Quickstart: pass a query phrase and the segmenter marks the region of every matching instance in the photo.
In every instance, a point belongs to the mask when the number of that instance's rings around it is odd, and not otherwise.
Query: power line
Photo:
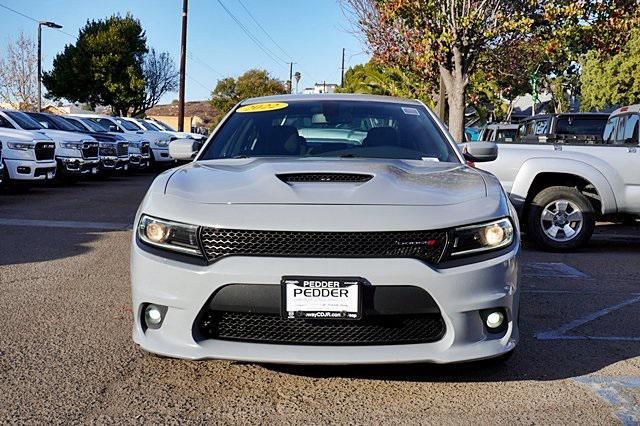
[[[203,88],[208,91],[213,90],[209,87],[208,87],[199,81],[197,80],[187,73],[186,72],[186,77],[190,80],[197,84]]]
[[[304,72],[309,75],[312,79],[316,79],[314,75],[306,70],[302,65],[298,62],[285,50],[282,47],[269,33],[259,22],[242,1],[243,0],[238,0],[239,3],[253,21],[262,31],[273,43],[282,53],[291,60],[287,62],[293,62]]]
[[[236,23],[249,38],[271,59],[282,68],[286,69],[285,65],[286,61],[282,59],[276,54],[267,47],[254,36],[242,23],[222,2],[221,0],[216,0],[225,11]]]
[[[274,39],[265,29],[254,16],[244,4],[241,0],[238,0],[239,3],[249,16],[262,31],[273,43],[281,52],[290,59],[293,59],[291,55],[286,52]]]
[[[21,12],[11,8],[5,5],[0,3],[0,7],[1,7],[14,13],[32,21],[38,23],[42,22],[41,21],[37,19],[27,15]],[[77,39],[77,37],[73,35],[62,30],[63,29],[54,28],[55,30],[75,39]]]
[[[191,51],[187,51],[187,55],[190,59],[195,61],[199,63],[212,71],[221,77],[225,77],[224,76],[221,72],[214,68],[206,62],[203,60],[195,56]]]

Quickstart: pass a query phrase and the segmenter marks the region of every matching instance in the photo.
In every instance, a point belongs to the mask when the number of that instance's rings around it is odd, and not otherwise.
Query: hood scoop
[[[345,173],[318,172],[314,173],[295,173],[277,174],[276,176],[282,181],[288,184],[307,183],[363,183],[372,179],[374,175],[367,174]]]

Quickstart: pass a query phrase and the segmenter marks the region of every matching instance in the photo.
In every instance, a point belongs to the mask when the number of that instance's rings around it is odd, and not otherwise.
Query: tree
[[[335,92],[344,93],[358,93],[382,95],[416,99],[420,99],[428,105],[433,107],[433,100],[430,92],[425,91],[425,87],[428,87],[419,77],[405,70],[398,68],[384,66],[371,61],[365,64],[360,64],[348,69],[345,74],[344,88],[337,88]]]
[[[146,54],[143,65],[143,75],[145,87],[143,100],[141,104],[135,106],[132,115],[138,115],[157,105],[160,100],[165,94],[176,91],[178,87],[178,73],[174,62],[168,52],[157,53],[153,48]]]
[[[599,110],[610,107],[640,103],[640,28],[633,31],[630,40],[622,46],[619,53],[612,55],[607,55],[601,52],[595,51],[588,52],[584,57],[582,63],[582,72],[580,78],[582,88],[581,107],[584,111]]]
[[[513,61],[508,67],[527,79],[536,70],[543,76],[546,89],[555,93],[556,97],[575,96],[578,90],[576,60],[589,49],[615,50],[628,38],[629,30],[638,23],[640,10],[635,0],[363,0],[344,0],[356,17],[356,26],[363,35],[375,59],[387,65],[411,69],[435,89],[439,78],[443,80],[448,97],[449,109],[449,128],[455,138],[461,138],[464,124],[464,110],[471,76],[479,68],[490,73],[484,76],[495,83],[502,67],[490,64]],[[510,72],[503,76],[516,87],[521,88],[522,78]],[[535,55],[522,55],[523,49],[529,46],[535,47]],[[566,107],[566,100],[557,99],[557,108]]]
[[[430,83],[434,90],[439,77],[443,80],[448,95],[449,115],[449,129],[456,140],[463,140],[465,99],[469,78],[482,54],[501,44],[508,44],[531,29],[533,22],[528,16],[533,2],[525,0],[441,0],[345,0],[357,18],[356,24],[364,36],[374,56],[381,59],[384,63],[412,69]]]
[[[73,102],[86,102],[93,106],[100,105],[109,105],[116,115],[127,115],[130,110],[145,103],[145,83],[143,71],[144,56],[147,52],[146,36],[139,21],[128,15],[124,17],[114,15],[104,20],[90,21],[80,30],[76,43],[67,45],[62,53],[58,54],[54,60],[53,71],[44,74],[43,82],[49,92],[48,96],[54,99],[65,98]]]
[[[236,79],[229,77],[219,80],[214,90],[210,101],[213,107],[224,115],[242,100],[248,98],[289,93],[287,89],[282,81],[272,78],[266,70],[250,69]]]
[[[23,110],[34,110],[37,104],[37,56],[35,43],[21,32],[15,41],[9,39],[7,44],[5,56],[0,60],[0,98],[4,102],[12,105],[16,108]]]

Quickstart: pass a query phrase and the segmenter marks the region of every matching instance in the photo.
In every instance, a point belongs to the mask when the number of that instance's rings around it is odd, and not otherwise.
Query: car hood
[[[153,142],[158,141],[167,141],[171,139],[171,135],[164,132],[158,131],[153,131],[149,130],[147,131],[142,131],[138,134],[140,134],[146,139]]]
[[[255,159],[234,159],[201,161],[184,166],[176,170],[168,180],[165,189],[165,194],[198,203],[213,204],[312,204],[335,205],[409,205],[426,206],[459,204],[487,197],[487,187],[481,173],[474,169],[458,163],[441,163],[429,161],[361,159],[308,159],[259,158]],[[318,173],[334,173],[372,176],[368,181],[343,183],[329,182],[285,182],[285,174],[299,174],[312,175]]]
[[[22,142],[43,141],[51,141],[51,139],[45,135],[34,131],[16,129],[0,128],[0,141],[18,141]]]
[[[71,132],[49,129],[39,130],[36,132],[45,135],[56,141],[63,142],[61,141],[68,142],[93,141],[96,141],[93,137],[87,134]]]

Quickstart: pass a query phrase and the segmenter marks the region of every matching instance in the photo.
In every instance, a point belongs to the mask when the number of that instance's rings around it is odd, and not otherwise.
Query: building
[[[339,84],[330,83],[322,82],[324,83],[315,83],[314,87],[305,88],[302,94],[315,94],[330,93],[334,93]]]
[[[199,133],[207,133],[213,122],[215,117],[220,113],[214,109],[208,101],[192,101],[185,104],[184,130]],[[150,118],[155,119],[164,123],[175,129],[178,129],[178,103],[175,102],[170,104],[158,105],[150,109],[146,112],[146,116]]]
[[[42,107],[43,112],[57,115],[76,114],[80,114],[90,112],[94,112],[91,110],[84,109],[76,105],[71,104],[67,105],[59,105],[49,104]]]

